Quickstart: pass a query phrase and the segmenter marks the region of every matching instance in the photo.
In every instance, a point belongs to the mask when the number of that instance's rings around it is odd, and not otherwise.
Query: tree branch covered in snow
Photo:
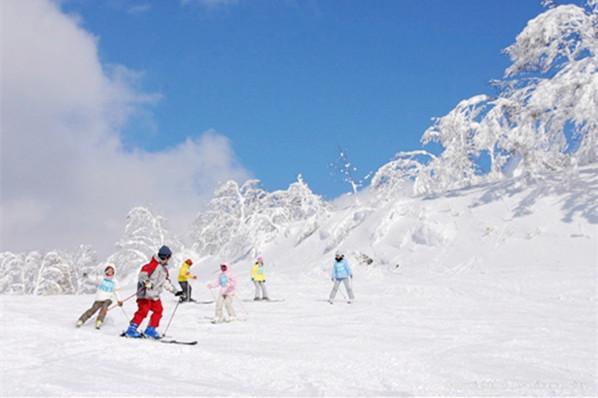
[[[409,165],[410,169],[416,171],[414,189],[416,193],[437,192],[463,187],[485,180],[494,180],[513,173],[529,175],[592,163],[598,161],[598,1],[589,0],[585,8],[574,5],[552,7],[529,22],[513,44],[505,50],[512,62],[501,81],[494,82],[499,90],[498,96],[477,95],[462,101],[445,116],[434,119],[434,123],[423,135],[421,142],[425,145],[434,141],[442,146],[443,152],[424,165]],[[377,173],[392,181],[388,171],[397,167],[398,179],[404,174],[405,154],[399,154],[396,159],[381,168]],[[489,171],[485,176],[478,166],[481,155],[489,158]],[[382,180],[379,176],[372,181],[373,188],[379,188]]]
[[[217,255],[232,260],[250,254],[259,253],[266,244],[281,235],[289,234],[292,230],[298,233],[298,243],[317,228],[319,220],[325,217],[328,212],[328,206],[319,196],[315,195],[299,175],[296,181],[285,191],[266,192],[259,187],[259,180],[250,180],[241,185],[233,181],[228,181],[216,190],[214,197],[210,202],[206,211],[199,214],[194,223],[191,235],[194,250],[205,255]]]
[[[118,272],[122,277],[136,272],[138,268],[146,262],[156,251],[162,245],[167,244],[171,249],[176,250],[181,245],[175,237],[170,233],[166,227],[166,221],[164,218],[154,214],[150,209],[143,207],[135,207],[128,212],[126,219],[126,226],[122,237],[116,244],[117,251],[109,257],[108,262],[116,265]]]
[[[330,164],[330,167],[333,173],[334,174],[340,176],[341,180],[351,186],[351,193],[355,196],[363,184],[363,180],[356,177],[357,169],[351,161],[346,151],[340,147],[337,149],[339,150],[338,157],[336,161]]]
[[[25,253],[16,254],[9,252],[0,253],[0,294],[33,294],[40,295],[90,293],[96,289],[84,276],[84,274],[93,272],[97,266],[96,253],[89,246],[81,245],[76,253],[57,251],[52,251],[42,254],[36,251]]]

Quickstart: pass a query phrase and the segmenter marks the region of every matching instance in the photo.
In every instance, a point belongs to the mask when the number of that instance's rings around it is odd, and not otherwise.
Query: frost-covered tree
[[[254,213],[246,222],[244,228],[251,232],[251,239],[252,247],[256,253],[266,244],[279,236],[288,236],[292,232],[298,234],[298,244],[313,233],[317,228],[320,222],[328,213],[328,207],[320,196],[314,194],[300,174],[296,182],[292,183],[287,190],[274,192],[266,194],[260,201],[259,211]]]
[[[265,245],[280,236],[288,236],[290,230],[299,222],[298,235],[304,238],[314,231],[314,221],[327,211],[327,206],[321,198],[313,193],[300,175],[296,182],[290,185],[287,190],[268,192],[259,187],[259,180],[250,180],[241,185],[233,181],[228,181],[217,189],[206,210],[198,215],[194,222],[191,235],[194,250],[204,255],[219,255],[232,261],[249,254],[253,255],[261,251]]]
[[[23,256],[9,252],[0,253],[0,293],[7,294],[24,294],[25,290],[26,290],[22,271],[24,267],[24,260]]]
[[[36,251],[16,254],[9,252],[0,253],[0,294],[36,294],[40,295],[57,294],[91,293],[96,288],[83,277],[83,273],[90,273],[96,266],[96,252],[90,247],[82,244],[75,254],[59,251],[51,251],[45,254]]]
[[[448,114],[435,120],[433,125],[423,134],[422,143],[437,142],[443,147],[443,152],[420,169],[419,188],[425,191],[442,191],[472,184],[479,180],[478,159],[484,157],[488,158],[490,169],[486,178],[499,179],[507,170],[531,175],[598,161],[598,49],[598,1],[590,0],[585,6],[548,4],[550,8],[529,22],[513,43],[505,51],[512,61],[502,80],[493,82],[499,91],[497,96],[478,95],[462,101]]]
[[[529,22],[514,44],[505,50],[513,62],[506,72],[506,78],[501,96],[511,101],[512,107],[504,112],[511,120],[510,127],[497,143],[506,151],[521,156],[524,167],[531,171],[561,168],[573,161],[579,165],[598,161],[598,68],[598,2],[590,0],[585,8],[574,5],[563,5],[552,8]],[[490,129],[492,123],[503,122],[497,126],[509,126],[500,115],[490,114],[482,127]],[[567,128],[579,144],[579,148],[569,147],[570,141],[566,139]]]
[[[477,120],[484,110],[483,104],[487,101],[488,96],[480,95],[460,102],[449,114],[436,120],[433,126],[426,130],[422,138],[422,143],[425,145],[431,142],[439,142],[444,148],[443,152],[437,157],[433,158],[424,172],[429,172],[435,183],[438,190],[443,190],[471,184],[476,181],[476,171],[475,158],[480,154],[474,138],[478,134],[479,124]]]
[[[22,276],[23,280],[24,288],[23,294],[33,294],[36,287],[38,283],[39,271],[42,264],[43,256],[40,252],[36,251],[32,251],[24,255],[24,262],[22,270]]]
[[[36,251],[26,253],[21,253],[17,254],[9,252],[0,253],[0,294],[32,294],[37,286],[39,273],[41,267],[43,255]]]
[[[73,273],[76,277],[77,282],[76,285],[77,286],[76,293],[79,294],[94,293],[96,288],[95,283],[84,275],[92,275],[97,268],[97,254],[90,246],[81,244],[77,252],[74,256],[74,262],[75,268]]]
[[[72,294],[76,291],[76,287],[74,283],[72,258],[66,253],[55,251],[50,251],[43,257],[36,284],[33,294],[38,295]]]
[[[397,195],[407,196],[411,193],[419,194],[430,190],[428,176],[425,172],[426,165],[431,161],[435,161],[436,156],[424,150],[415,150],[417,151],[402,152],[398,153],[393,160],[384,165],[373,175],[370,186],[379,194],[380,199],[385,200],[390,200]]]
[[[213,255],[221,252],[223,248],[233,240],[233,237],[237,232],[242,221],[245,217],[245,205],[243,196],[241,192],[241,188],[237,182],[231,180],[225,183],[216,189],[213,198],[209,203],[206,210],[198,214],[192,225],[192,231],[190,235],[193,242],[193,249],[203,255]],[[251,189],[258,183],[252,180],[245,184],[246,188]]]
[[[166,244],[174,251],[180,245],[176,239],[170,234],[166,227],[166,220],[144,207],[135,207],[127,213],[125,229],[122,237],[116,244],[117,251],[108,258],[108,262],[114,264],[117,268],[119,275],[123,277],[133,273],[151,257],[161,245]]]

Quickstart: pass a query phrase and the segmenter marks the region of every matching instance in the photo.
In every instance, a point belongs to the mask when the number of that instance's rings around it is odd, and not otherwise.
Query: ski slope
[[[337,211],[327,226],[295,247],[283,239],[273,242],[264,252],[270,296],[286,300],[272,303],[235,301],[237,312],[244,320],[212,326],[213,304],[184,304],[179,307],[168,334],[179,339],[200,341],[197,346],[178,346],[118,337],[134,311],[134,302],[126,302],[123,314],[118,308],[110,312],[103,329],[96,331],[91,320],[79,330],[74,327],[75,319],[93,302],[93,296],[1,296],[0,396],[420,396],[424,395],[493,396],[596,396],[598,375],[598,292],[596,192],[598,173],[592,168],[576,183],[568,186],[562,179],[548,180],[526,189],[506,182],[459,191],[439,198],[410,198],[373,208],[354,228],[346,228],[341,245],[354,268],[355,303],[344,303],[342,287],[333,306],[326,301],[331,285],[328,274],[332,252],[324,247],[343,220],[355,220],[355,205]],[[201,280],[194,282],[194,298],[211,299],[205,284],[215,273],[218,259],[202,259],[194,268]],[[250,259],[231,266],[239,281],[238,299],[251,299],[253,291],[249,279]],[[164,329],[177,301],[168,293],[163,294],[165,313],[160,330]],[[370,266],[359,262],[361,252],[376,260]]]

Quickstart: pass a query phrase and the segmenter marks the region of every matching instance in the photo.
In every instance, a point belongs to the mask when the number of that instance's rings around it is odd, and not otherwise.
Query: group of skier
[[[138,276],[137,290],[130,298],[136,296],[137,309],[123,335],[134,338],[145,337],[158,339],[162,337],[158,331],[163,312],[163,308],[160,296],[164,289],[179,298],[179,303],[196,301],[191,297],[192,291],[189,279],[197,280],[197,276],[191,273],[190,269],[193,264],[191,259],[186,259],[179,269],[178,280],[181,290],[177,290],[170,281],[167,265],[172,256],[171,250],[166,246],[162,246],[147,264],[143,265]],[[98,285],[95,299],[91,307],[82,314],[76,322],[76,326],[80,327],[99,310],[95,326],[99,330],[113,301],[118,305],[122,307],[124,301],[129,299],[121,300],[118,294],[119,284],[115,277],[116,271],[114,265],[109,264],[105,267],[103,275],[90,279]],[[207,284],[209,290],[218,288],[217,296],[214,296],[215,306],[215,313],[212,323],[218,323],[236,320],[236,312],[233,306],[233,299],[235,295],[236,279],[230,270],[228,265],[223,263],[220,267],[220,272],[216,279]],[[351,282],[353,275],[350,267],[342,252],[337,251],[331,273],[331,279],[334,283],[328,301],[332,305],[341,283],[344,284],[348,297],[347,302],[351,303],[354,298]],[[266,282],[263,257],[259,256],[251,267],[251,279],[255,287],[254,301],[270,301],[266,288]],[[145,331],[141,332],[138,328],[151,311],[151,315]],[[224,317],[224,307],[228,315],[228,319]]]

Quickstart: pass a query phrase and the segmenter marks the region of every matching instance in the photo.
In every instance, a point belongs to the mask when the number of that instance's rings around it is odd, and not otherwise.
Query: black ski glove
[[[183,295],[183,291],[181,290],[182,291],[177,291],[174,295],[178,297]]]

